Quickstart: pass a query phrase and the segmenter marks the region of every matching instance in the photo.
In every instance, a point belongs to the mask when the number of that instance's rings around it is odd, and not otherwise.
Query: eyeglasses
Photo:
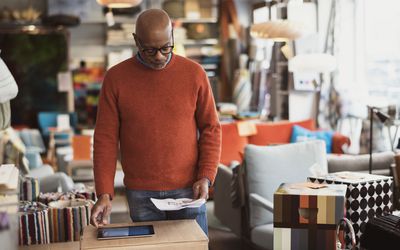
[[[158,48],[143,48],[143,47],[140,42],[139,38],[137,37],[135,33],[133,33],[134,38],[135,37],[138,44],[142,49],[141,48],[141,52],[148,56],[155,56],[159,50],[161,54],[166,55],[170,54],[173,51],[174,45],[162,46],[164,47]],[[173,33],[171,31],[172,38],[172,42],[173,40]]]

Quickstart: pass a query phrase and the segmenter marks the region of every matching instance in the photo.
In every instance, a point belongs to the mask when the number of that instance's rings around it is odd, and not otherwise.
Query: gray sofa
[[[284,163],[292,162],[296,165],[295,171],[290,171],[284,170],[282,175],[278,177],[269,178],[270,171],[275,171],[273,167],[278,168],[282,167],[276,165],[282,161],[263,162],[264,166],[274,164],[267,172],[253,173],[250,181],[248,173],[244,174],[237,170],[243,169],[241,165],[235,168],[230,168],[223,165],[219,165],[217,176],[215,181],[214,202],[214,213],[217,218],[234,233],[245,241],[246,246],[251,246],[257,249],[272,249],[273,244],[272,235],[273,226],[270,224],[261,225],[266,228],[260,228],[259,232],[253,228],[257,225],[251,221],[254,214],[254,208],[245,203],[252,203],[264,208],[264,212],[256,211],[255,216],[259,216],[269,211],[271,219],[273,203],[268,204],[269,200],[274,200],[270,197],[276,188],[269,188],[261,196],[257,195],[254,196],[244,193],[249,192],[249,188],[257,189],[256,185],[260,185],[255,178],[264,175],[261,179],[269,183],[264,186],[283,182],[306,181],[307,173],[303,164],[297,164],[307,157],[308,165],[310,160],[321,161],[326,161],[328,173],[344,171],[369,172],[369,155],[326,155],[320,150],[301,149],[302,146],[296,146],[288,150],[293,152],[289,155],[276,153],[279,151],[270,152],[269,158],[279,157],[288,159],[283,159]],[[394,161],[394,154],[391,152],[373,153],[373,174],[391,175],[390,166]],[[255,154],[250,152],[246,146],[245,155],[245,161],[249,161],[249,157]],[[315,155],[315,152],[321,152],[322,158]],[[296,171],[300,166],[303,170],[303,172]],[[253,182],[250,184],[245,182]],[[263,196],[267,198],[263,200]]]

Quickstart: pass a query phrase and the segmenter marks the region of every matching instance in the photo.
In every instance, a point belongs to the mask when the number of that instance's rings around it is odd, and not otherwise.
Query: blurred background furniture
[[[321,132],[316,129],[315,123],[313,119],[307,119],[309,120],[295,121],[265,122],[247,121],[254,124],[256,132],[255,134],[248,136],[241,136],[238,129],[238,124],[242,121],[232,122],[225,122],[221,123],[222,141],[221,159],[220,162],[226,165],[230,165],[232,161],[236,161],[241,162],[243,158],[244,147],[248,144],[260,145],[261,146],[282,144],[286,144],[292,141],[293,126],[297,125],[311,132]],[[332,131],[331,142],[331,153],[340,154],[344,153],[343,149],[345,145],[350,145],[350,140],[348,137],[336,132]]]
[[[243,239],[244,244],[254,244],[264,249],[272,249],[272,204],[273,193],[281,182],[305,182],[310,174],[309,169],[314,163],[318,163],[324,169],[330,173],[342,171],[351,171],[369,173],[369,154],[357,155],[348,155],[326,154],[324,142],[318,141],[309,141],[307,142],[286,144],[266,147],[251,145],[245,147],[243,164],[230,167],[220,164],[215,182],[214,195],[214,213],[224,226],[228,227],[235,234]],[[391,167],[394,162],[394,152],[373,153],[373,174],[392,176]],[[266,209],[259,208],[264,206]]]
[[[49,143],[51,135],[54,136],[54,140],[59,144],[68,144],[70,138],[70,134],[65,132],[71,129],[73,132],[76,128],[78,120],[76,112],[65,113],[55,112],[38,112],[38,122],[39,128],[41,132],[45,143]],[[68,124],[59,124],[60,120],[60,115],[68,115],[69,119]]]
[[[5,148],[3,158],[3,163],[11,163],[18,166],[23,176],[33,177],[38,179],[41,192],[55,192],[59,191],[66,192],[70,191],[74,189],[79,189],[83,188],[83,184],[75,183],[74,182],[71,177],[62,172],[55,172],[52,166],[43,163],[40,153],[40,147],[30,146],[26,146],[20,137],[19,132],[11,128],[9,128],[0,134],[1,141],[4,143],[3,147]],[[26,129],[21,131],[23,135],[22,138],[33,138],[37,143],[37,145],[43,145],[43,142],[40,142],[41,138],[38,134],[38,130],[32,130]]]
[[[245,148],[243,165],[236,167],[239,168],[235,177],[239,179],[234,182],[238,185],[231,187],[233,174],[232,170],[223,165],[219,166],[217,177],[215,183],[214,206],[214,213],[218,219],[240,237],[242,237],[243,244],[257,247],[263,249],[273,249],[273,194],[282,182],[305,182],[308,176],[313,175],[309,168],[317,163],[320,173],[328,173],[327,161],[324,141],[312,141],[272,146],[265,146],[247,145]],[[232,196],[240,200],[238,201],[233,201]],[[236,208],[231,205],[236,203]]]
[[[56,148],[58,147],[67,146],[71,144],[71,140],[76,128],[78,120],[77,114],[74,112],[69,113],[51,112],[38,112],[38,122],[39,126],[45,145],[47,145],[47,160],[52,166],[56,168],[57,164],[56,159]]]

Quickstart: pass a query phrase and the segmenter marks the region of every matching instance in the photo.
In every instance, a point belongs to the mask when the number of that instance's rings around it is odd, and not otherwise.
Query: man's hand
[[[209,183],[208,179],[206,178],[202,178],[193,184],[193,199],[201,199],[201,198],[206,200],[208,199]]]
[[[112,205],[111,202],[110,197],[108,194],[104,194],[99,197],[99,198],[93,207],[91,211],[91,224],[96,227],[103,226],[107,224],[108,224],[108,218],[111,212]]]

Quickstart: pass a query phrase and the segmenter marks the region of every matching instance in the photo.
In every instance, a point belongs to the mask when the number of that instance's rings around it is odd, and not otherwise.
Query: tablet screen
[[[98,229],[98,236],[97,234],[98,239],[110,239],[115,238],[136,237],[141,237],[154,235],[154,229],[152,225],[142,225],[140,226],[134,226],[118,227],[102,228]]]

